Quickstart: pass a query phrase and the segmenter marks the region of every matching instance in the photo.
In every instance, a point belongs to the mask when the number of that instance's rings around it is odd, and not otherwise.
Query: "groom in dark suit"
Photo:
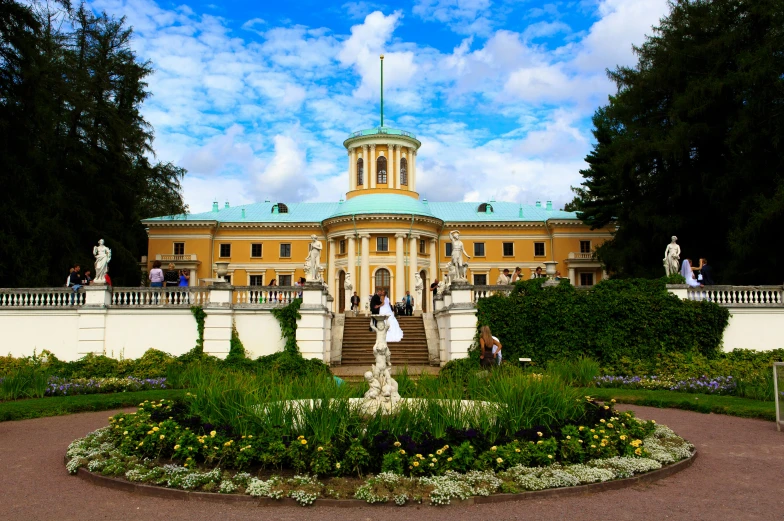
[[[370,307],[372,315],[378,315],[381,305],[382,307],[381,289],[377,289],[376,293],[372,297],[370,301]],[[374,326],[377,320],[373,319]],[[372,331],[372,328],[369,327],[369,331]]]

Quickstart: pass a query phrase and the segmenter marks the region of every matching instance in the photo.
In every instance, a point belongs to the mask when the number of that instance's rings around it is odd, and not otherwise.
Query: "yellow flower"
[[[143,443],[143,441],[139,443],[138,446],[139,447],[143,446],[144,441]]]
[[[224,443],[224,447],[228,447],[233,443],[230,441],[228,441]]]
[[[317,449],[317,451],[321,452],[322,450],[323,452],[323,447],[319,446]]]
[[[499,464],[503,462],[503,459],[499,457],[500,458],[497,458],[496,462]]]
[[[579,443],[583,443],[583,440],[579,439],[578,440]]]
[[[605,410],[609,410],[610,407],[606,405],[604,407]]]
[[[299,440],[304,439],[304,436],[303,435],[299,435],[297,439]]]
[[[443,450],[446,450],[450,448],[449,445],[445,445],[443,448]]]
[[[336,464],[336,468],[339,469],[340,469],[341,466],[339,462],[337,463]]]
[[[430,460],[434,463],[438,462],[437,461],[437,457],[436,459],[435,457]]]
[[[602,423],[604,423],[607,421],[604,419],[600,419],[601,424]]]
[[[537,435],[540,437],[544,436],[543,435],[543,433],[541,432],[537,432]]]
[[[571,440],[571,436],[566,436],[567,441],[568,440]]]
[[[590,429],[591,434],[592,433],[595,432],[595,429]]]
[[[128,433],[127,429],[126,431],[123,432],[123,435],[127,435]]]
[[[395,443],[394,441],[394,446],[396,447],[400,447],[401,445],[402,444],[398,441],[396,441]]]
[[[429,465],[430,467],[434,467],[434,463],[430,463]]]
[[[420,459],[423,458],[421,454],[416,454],[415,457],[420,458]]]
[[[159,430],[159,427],[153,427],[153,429],[152,430],[156,432]]]
[[[584,430],[584,426],[579,426],[578,430],[581,431],[583,431]]]
[[[241,439],[245,439],[246,437],[244,434],[241,438]]]
[[[521,451],[521,449],[517,448],[515,450],[516,453],[520,453]]]
[[[543,442],[544,441],[540,440],[536,443],[539,444],[543,444]]]
[[[188,465],[188,463],[184,463],[184,467],[187,467]]]
[[[440,455],[444,452],[440,449],[436,451],[436,454]]]
[[[413,466],[417,467],[419,466],[419,462],[418,461],[414,461],[416,462],[413,462]]]
[[[402,449],[398,452],[402,455],[405,455],[405,450]]]
[[[194,449],[192,447],[188,447],[188,451],[192,451]]]
[[[553,456],[552,455],[548,455],[548,459],[553,459]]]
[[[306,439],[302,439],[301,442],[302,445],[306,445],[307,444],[307,440]]]
[[[651,423],[656,424],[656,421],[654,420],[650,420]]]
[[[180,449],[180,445],[178,444],[174,446],[174,450],[178,450]]]
[[[253,438],[253,435],[248,435],[248,438],[251,439]]]
[[[592,448],[596,448],[596,445],[592,444],[591,447]]]
[[[636,450],[634,451],[636,455],[641,455],[642,453],[641,449],[640,448],[636,448],[638,449],[634,449]]]
[[[497,446],[492,446],[490,450],[492,451],[496,451],[497,450]]]
[[[621,435],[620,438],[622,441],[625,440],[626,440],[627,436],[625,435]]]
[[[607,427],[612,429],[613,428],[614,428],[612,423],[608,423],[607,426]]]
[[[217,434],[215,430],[214,430],[210,432],[210,437],[214,438],[216,435]]]
[[[433,456],[433,454],[429,454],[428,457],[432,458]]]
[[[599,438],[598,435],[594,435],[593,437],[594,439],[598,439]]]
[[[611,399],[611,403],[616,403],[616,400],[615,399]]]
[[[164,435],[160,435],[159,438],[161,440],[162,440],[166,437]]]
[[[450,457],[446,460],[449,462],[453,461],[452,460],[452,457]]]
[[[146,433],[149,435],[150,435],[154,433],[155,432],[151,430]]]
[[[124,418],[120,418],[119,421],[122,422],[124,421]]]

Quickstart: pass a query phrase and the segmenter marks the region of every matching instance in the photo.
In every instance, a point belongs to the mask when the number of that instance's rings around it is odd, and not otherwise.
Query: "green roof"
[[[367,136],[381,134],[396,135],[400,135],[416,139],[416,136],[412,133],[404,130],[396,129],[389,127],[384,126],[382,127],[374,127],[374,128],[357,131],[350,134],[348,139],[351,139],[357,137]]]
[[[317,223],[333,217],[353,215],[382,214],[400,214],[433,217],[446,222],[541,222],[550,219],[577,219],[577,213],[550,209],[545,207],[507,202],[489,202],[493,212],[478,212],[479,202],[429,202],[404,195],[392,194],[369,194],[356,196],[345,201],[330,203],[286,203],[288,213],[273,213],[273,206],[278,203],[269,202],[257,203],[193,214],[177,215],[158,217],[144,220],[149,222],[176,221],[257,222],[280,223],[294,222]]]

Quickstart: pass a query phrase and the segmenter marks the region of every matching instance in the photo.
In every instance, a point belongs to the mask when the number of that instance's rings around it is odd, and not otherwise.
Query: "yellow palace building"
[[[554,209],[550,201],[528,205],[491,200],[483,203],[427,201],[417,194],[417,152],[421,144],[412,133],[382,126],[353,133],[343,143],[348,155],[348,190],[344,200],[324,203],[299,203],[287,201],[269,201],[235,207],[215,203],[209,212],[144,219],[149,239],[148,270],[154,260],[190,271],[190,285],[197,285],[217,275],[218,263],[227,268],[227,280],[234,286],[263,286],[275,279],[277,286],[291,286],[305,276],[304,267],[312,234],[322,241],[323,277],[334,300],[334,311],[341,312],[350,306],[345,289],[347,277],[360,297],[362,310],[377,287],[386,288],[392,301],[400,301],[408,290],[414,296],[416,272],[423,280],[423,291],[416,297],[416,308],[428,312],[432,301],[428,296],[430,283],[443,278],[451,255],[450,231],[458,230],[468,256],[468,280],[475,285],[494,285],[503,269],[521,268],[526,279],[548,263],[577,286],[592,285],[604,276],[601,264],[592,255],[597,246],[611,237],[611,229],[590,230],[574,213]]]

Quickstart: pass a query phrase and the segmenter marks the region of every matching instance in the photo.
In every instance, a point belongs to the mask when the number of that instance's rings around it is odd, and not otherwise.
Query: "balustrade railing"
[[[156,256],[156,260],[167,261],[178,261],[182,262],[195,261],[197,260],[197,254],[159,254]]]
[[[77,307],[83,305],[85,300],[85,293],[81,290],[74,291],[72,288],[63,287],[61,288],[36,288],[0,289],[0,308],[62,308]]]
[[[471,298],[472,302],[477,302],[479,299],[488,297],[499,293],[508,294],[511,290],[513,286],[509,285],[473,285],[471,293]]]
[[[112,292],[111,301],[111,307],[153,307],[157,306],[176,307],[189,307],[195,305],[206,305],[209,301],[209,289],[200,287],[175,287],[161,288],[139,287],[129,288],[115,287]]]
[[[234,287],[234,303],[244,305],[287,305],[297,298],[301,298],[302,287],[290,286],[248,286],[244,287]]]
[[[724,306],[784,306],[784,288],[780,286],[722,286],[712,285],[699,288],[687,288],[687,300],[698,301],[706,300]]]

